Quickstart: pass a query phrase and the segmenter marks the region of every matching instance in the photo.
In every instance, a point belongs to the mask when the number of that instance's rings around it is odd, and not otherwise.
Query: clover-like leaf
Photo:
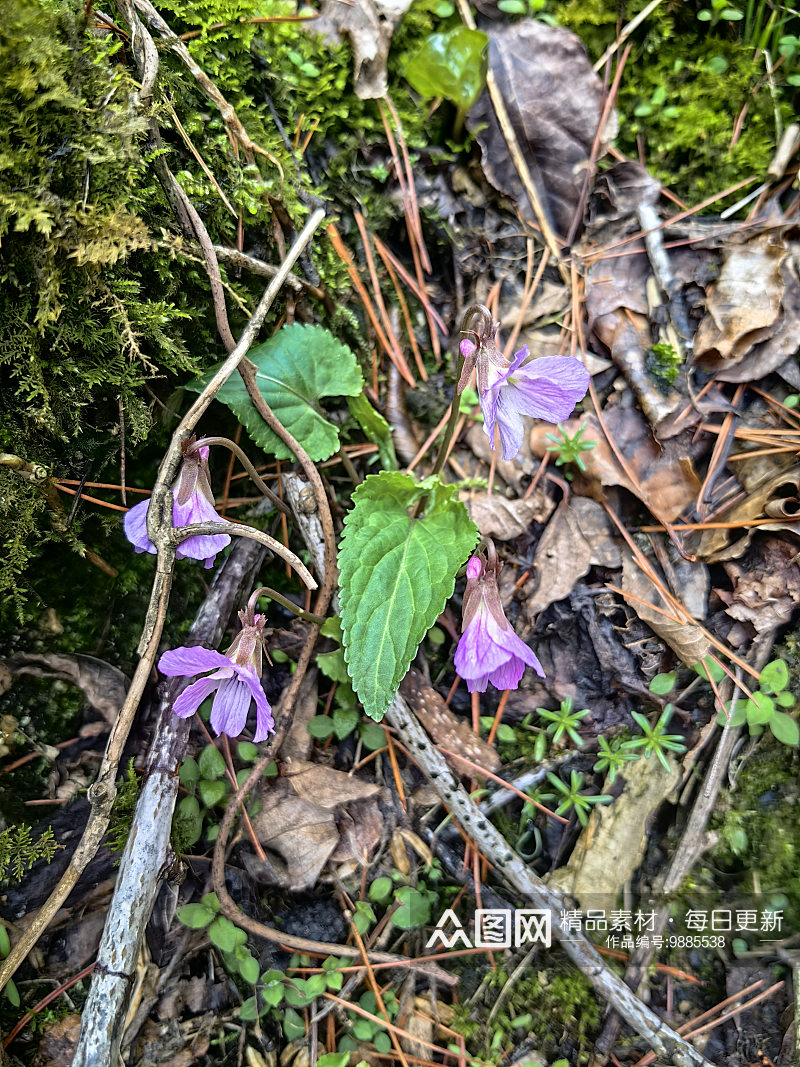
[[[354,508],[346,518],[339,556],[342,626],[348,672],[365,712],[380,722],[426,632],[441,613],[453,590],[456,573],[476,543],[478,533],[453,487],[444,485],[435,475],[418,484],[412,476],[393,471],[367,477],[354,494]]]
[[[267,404],[286,429],[302,443],[312,460],[319,461],[329,458],[339,447],[339,431],[325,416],[320,405],[320,398],[332,396],[352,397],[362,393],[363,379],[357,361],[350,349],[322,327],[295,323],[284,327],[266,342],[251,349],[247,357],[256,367],[256,383]],[[233,374],[216,394],[218,399],[227,405],[258,446],[280,459],[294,458],[292,453],[265,423],[254,407],[239,375]],[[200,393],[220,365],[188,384],[187,388]]]

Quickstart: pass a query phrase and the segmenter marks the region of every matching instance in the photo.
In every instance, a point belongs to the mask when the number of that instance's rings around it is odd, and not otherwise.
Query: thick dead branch
[[[98,953],[90,993],[83,1012],[80,1036],[72,1067],[96,1067],[116,1063],[129,999],[134,983],[142,939],[160,884],[166,875],[171,861],[170,838],[173,813],[179,785],[178,768],[183,756],[192,721],[176,717],[170,708],[185,682],[170,683],[160,704],[156,730],[152,741],[144,785],[139,796]],[[201,644],[214,648],[219,644],[231,615],[246,596],[265,554],[263,547],[252,541],[238,540],[213,579],[212,586],[191,627],[188,644]]]

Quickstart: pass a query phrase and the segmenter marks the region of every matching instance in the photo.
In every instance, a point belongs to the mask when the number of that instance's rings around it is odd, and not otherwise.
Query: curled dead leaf
[[[93,708],[100,712],[109,724],[113,724],[125,699],[130,684],[129,680],[121,671],[104,661],[87,655],[37,654],[19,653],[5,660],[5,667],[14,675],[28,675],[45,678],[54,678],[68,682],[80,688]]]
[[[537,488],[529,498],[510,500],[498,493],[472,492],[461,495],[471,518],[478,528],[482,536],[489,536],[502,540],[512,540],[526,532],[531,522],[545,522],[553,510],[554,505],[552,499],[542,490]]]
[[[691,666],[701,661],[712,649],[709,639],[696,623],[690,620],[687,610],[686,621],[682,621],[675,608],[664,598],[648,575],[638,565],[629,551],[623,550],[623,566],[622,587],[626,601],[641,619],[670,647],[686,665]]]

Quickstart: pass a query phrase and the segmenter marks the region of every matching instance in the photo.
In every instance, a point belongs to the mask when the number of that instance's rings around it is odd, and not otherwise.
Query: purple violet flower
[[[162,653],[157,668],[168,677],[191,677],[209,671],[214,673],[189,685],[175,700],[172,711],[182,719],[193,715],[205,699],[215,692],[210,719],[211,725],[217,735],[225,734],[234,738],[239,736],[245,728],[251,701],[256,704],[256,727],[254,742],[263,741],[274,729],[274,721],[261,682],[264,615],[255,615],[249,623],[246,612],[239,612],[242,629],[225,654],[201,647],[181,647]]]
[[[565,421],[572,412],[577,402],[585,396],[590,380],[589,372],[577,359],[560,355],[538,358],[525,363],[529,356],[528,346],[523,346],[510,363],[505,360],[492,337],[488,338],[478,334],[478,343],[466,338],[460,342],[460,351],[465,361],[464,374],[476,365],[479,396],[484,422],[484,429],[493,448],[496,424],[499,428],[504,460],[513,459],[521,448],[524,430],[521,416],[526,415],[554,423]]]
[[[210,484],[208,463],[209,447],[205,445],[192,450],[192,439],[184,444],[182,468],[173,488],[173,524],[176,528],[202,522],[225,522],[214,508],[215,503]],[[202,560],[207,570],[213,566],[216,554],[230,544],[230,537],[226,535],[196,535],[188,538],[177,547],[176,557]],[[129,510],[124,517],[123,524],[125,534],[137,552],[157,553],[147,534],[147,514],[150,501],[144,500]]]
[[[463,600],[463,631],[454,656],[454,663],[457,673],[466,681],[469,692],[485,692],[489,683],[499,690],[517,689],[526,665],[532,667],[541,678],[545,676],[539,660],[532,651],[516,634],[505,617],[500,601],[497,583],[499,569],[494,546],[489,542],[487,563],[479,556],[472,556],[467,565],[467,585]]]

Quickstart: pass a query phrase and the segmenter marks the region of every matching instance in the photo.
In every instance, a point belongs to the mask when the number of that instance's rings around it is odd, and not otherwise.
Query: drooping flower
[[[493,323],[491,335],[478,333],[478,342],[465,337],[459,344],[465,363],[461,381],[476,366],[479,397],[484,420],[484,430],[494,448],[495,425],[499,427],[504,459],[513,459],[520,450],[524,431],[522,416],[526,415],[554,423],[565,421],[572,412],[577,402],[584,397],[591,377],[585,367],[575,358],[557,355],[530,360],[528,346],[523,346],[510,363],[502,355],[494,339],[497,326]]]
[[[454,663],[457,673],[466,681],[469,692],[485,692],[489,682],[499,690],[517,689],[526,665],[532,667],[540,677],[544,677],[544,672],[538,659],[533,652],[517,635],[506,619],[500,602],[497,580],[499,567],[493,545],[489,542],[487,561],[476,555],[469,560],[467,567],[467,585],[463,600],[463,631],[454,656]]]
[[[173,486],[173,527],[179,527],[202,522],[224,522],[215,509],[215,501],[211,490],[208,464],[209,446],[192,448],[193,439],[184,443],[182,465],[179,475]],[[176,549],[176,558],[191,558],[203,561],[207,569],[213,566],[216,554],[224,549],[230,542],[229,535],[198,535],[187,538]],[[129,510],[124,517],[123,524],[125,534],[137,552],[156,554],[156,549],[148,537],[147,528],[147,514],[150,501],[144,500]]]
[[[250,623],[246,612],[239,612],[242,629],[226,653],[222,653],[199,646],[178,648],[162,653],[157,668],[168,677],[190,677],[210,671],[215,673],[191,683],[173,703],[173,712],[183,719],[194,714],[206,698],[215,693],[210,719],[211,725],[217,735],[225,734],[237,738],[245,728],[251,701],[256,705],[256,730],[254,736],[256,742],[263,741],[274,728],[273,717],[260,680],[262,669],[262,632],[265,621],[264,615],[251,616]]]

